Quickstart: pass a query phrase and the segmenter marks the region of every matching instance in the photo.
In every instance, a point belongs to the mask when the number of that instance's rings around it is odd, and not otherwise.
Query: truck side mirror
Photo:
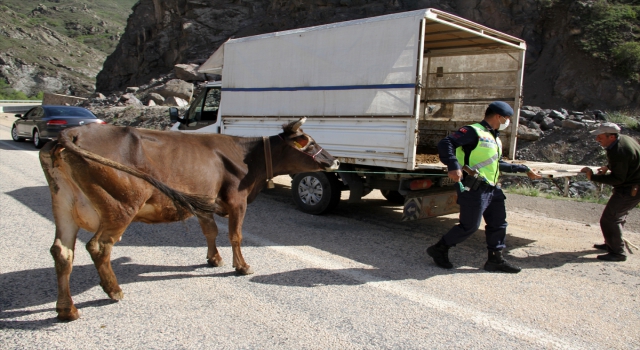
[[[22,114],[15,114],[14,116],[17,118],[21,119],[25,119]]]

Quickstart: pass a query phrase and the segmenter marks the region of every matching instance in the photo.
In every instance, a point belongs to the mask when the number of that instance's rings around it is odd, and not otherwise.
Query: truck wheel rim
[[[323,190],[322,185],[319,180],[315,177],[311,176],[305,176],[300,182],[298,186],[298,193],[301,200],[304,204],[311,205],[317,205],[321,201],[323,194]]]
[[[12,136],[14,140],[17,140],[18,138],[17,130],[14,126],[14,128],[12,128]]]

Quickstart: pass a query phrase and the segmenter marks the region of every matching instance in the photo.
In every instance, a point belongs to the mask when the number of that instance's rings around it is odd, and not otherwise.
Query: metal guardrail
[[[0,113],[24,113],[28,111],[32,108],[40,104],[36,103],[38,102],[33,102],[31,103],[24,103],[8,104],[4,103],[4,105],[0,105]]]

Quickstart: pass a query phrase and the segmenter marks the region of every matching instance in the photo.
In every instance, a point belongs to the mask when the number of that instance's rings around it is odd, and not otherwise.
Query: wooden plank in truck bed
[[[542,162],[516,160],[514,161],[506,161],[510,163],[526,165],[540,173],[545,178],[567,178],[577,176],[583,174],[579,171],[585,167],[590,167],[595,173],[598,167],[584,165],[566,164]],[[447,166],[438,160],[436,155],[416,155],[418,162],[415,167],[418,169],[426,169],[447,171]],[[525,176],[525,173],[515,174],[509,173],[503,175],[518,175]],[[423,156],[424,160],[420,157]]]
[[[529,161],[525,161],[518,160],[509,162],[517,164],[523,164],[537,171],[545,178],[550,178],[571,177],[576,176],[581,174],[580,170],[585,167],[589,167],[595,172],[598,167],[583,165],[553,163]]]

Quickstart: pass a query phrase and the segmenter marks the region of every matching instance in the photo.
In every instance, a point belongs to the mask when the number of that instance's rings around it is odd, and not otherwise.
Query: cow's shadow
[[[337,269],[307,268],[272,274],[259,274],[250,277],[249,281],[262,284],[303,287],[313,287],[321,285],[358,285],[376,281],[423,280],[442,275],[469,273],[487,273],[481,268],[486,259],[484,233],[481,229],[457,248],[452,259],[459,268],[447,270],[436,267],[423,250],[458,222],[456,217],[440,217],[427,220],[400,224],[389,221],[400,219],[390,217],[388,204],[382,200],[371,200],[361,204],[345,205],[339,213],[325,216],[306,215],[296,210],[287,193],[258,197],[257,203],[249,207],[245,229],[251,232],[261,232],[253,241],[249,234],[242,246],[265,246],[264,238],[277,246],[310,246],[372,267]],[[55,322],[55,318],[35,321],[1,321],[31,314],[56,311],[50,308],[24,311],[20,309],[54,303],[57,296],[55,273],[53,267],[0,274],[0,328],[39,328],[48,326]],[[190,219],[181,223],[153,225],[133,223],[116,246],[160,246],[201,247],[205,251],[206,243],[196,219]],[[205,265],[187,266],[165,266],[130,264],[126,257],[111,261],[121,286],[134,282],[192,278],[216,278],[232,276],[235,272],[197,272]],[[570,263],[596,262],[596,259],[582,259],[585,255],[594,254],[594,249],[578,252],[557,252],[527,258],[509,257],[509,260],[527,269],[551,269]],[[7,193],[41,216],[53,222],[48,186],[21,188]],[[94,265],[74,265],[71,283],[72,292],[76,295],[100,285]],[[277,219],[273,216],[276,211],[287,212],[286,216],[295,215],[297,220],[267,227],[263,224]],[[518,237],[508,237],[509,250],[530,245],[534,241]],[[99,307],[112,303],[105,295],[104,299],[77,304],[77,307]],[[85,243],[92,237],[92,233],[81,231],[78,238]],[[219,247],[230,246],[225,236],[218,240]],[[308,233],[300,234],[296,227],[313,228]],[[344,217],[360,223],[355,225],[345,223]],[[266,208],[270,210],[252,210],[253,206]],[[216,220],[222,228],[227,220]],[[162,273],[162,276],[146,276],[153,273]],[[32,287],[37,285],[46,287],[39,290]],[[75,249],[84,249],[81,244]]]
[[[56,321],[55,317],[48,319],[30,322],[8,321],[1,321],[44,312],[55,312],[55,308],[47,308],[35,310],[20,310],[23,309],[55,302],[57,298],[56,270],[52,267],[11,272],[0,275],[0,329],[5,328],[15,328],[24,329],[26,323],[30,323],[28,328],[36,328],[48,326]],[[132,264],[129,258],[124,257],[112,260],[112,264],[120,285],[124,285],[135,282],[145,282],[195,278],[220,278],[235,276],[235,271],[215,272],[220,270],[209,268],[207,264],[190,266],[167,266]],[[74,265],[70,283],[73,294],[77,295],[83,293],[92,288],[99,286],[99,277],[93,264],[87,265]],[[109,299],[105,295],[104,299],[75,304],[78,309],[85,307],[99,307],[116,302]]]
[[[197,220],[193,217],[184,221],[171,223],[159,224],[147,224],[139,222],[135,222],[131,223],[116,246],[145,246],[149,247],[160,246],[191,247],[201,247],[206,250],[206,240],[203,235]],[[29,208],[35,213],[52,222],[54,222],[49,186],[35,186],[22,188],[12,191],[6,193]],[[78,233],[78,239],[84,243],[88,242],[94,234],[83,230]],[[219,247],[229,246],[228,239],[218,239],[217,243]],[[226,223],[224,219],[216,218],[217,223]],[[52,242],[54,233],[51,232]],[[248,241],[246,245],[252,245]]]

